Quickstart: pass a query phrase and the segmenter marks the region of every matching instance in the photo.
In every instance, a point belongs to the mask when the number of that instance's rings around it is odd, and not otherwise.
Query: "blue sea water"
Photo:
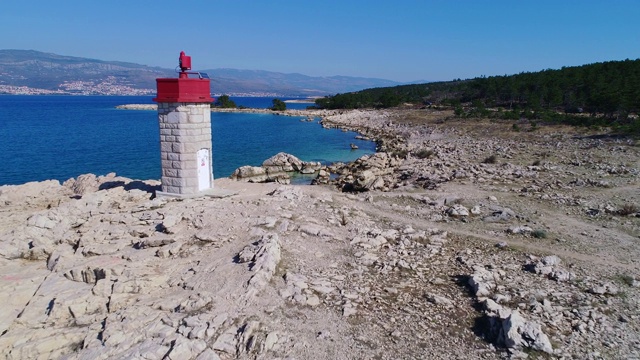
[[[157,111],[117,110],[114,106],[132,103],[152,103],[150,96],[38,96],[1,95],[0,100],[0,185],[55,179],[62,181],[86,173],[102,175],[112,172],[134,179],[159,179],[161,175]],[[324,163],[353,161],[361,156],[376,151],[374,142],[353,139],[356,133],[323,128],[316,122],[302,122],[300,117],[281,116],[266,114],[214,113],[212,115],[213,169],[215,178],[226,177],[242,165],[259,165],[266,159],[282,151],[292,154],[306,161],[320,161]],[[254,98],[232,97],[236,104],[263,109],[270,106],[272,98]],[[288,104],[287,108],[304,109],[308,104]],[[350,150],[350,142],[359,145],[359,150]]]

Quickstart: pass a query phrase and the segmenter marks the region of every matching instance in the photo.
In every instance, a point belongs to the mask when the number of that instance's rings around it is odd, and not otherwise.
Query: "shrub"
[[[482,163],[489,164],[496,164],[497,162],[497,156],[495,155],[491,155],[483,160]]]
[[[633,286],[635,281],[634,277],[629,275],[618,275],[618,280],[624,284],[628,286]]]
[[[416,157],[422,159],[424,159],[432,157],[434,155],[434,151],[429,149],[422,149],[412,154]]]
[[[216,107],[227,108],[235,108],[237,107],[234,101],[230,99],[228,95],[221,95],[213,105]]]
[[[618,210],[618,214],[622,216],[626,216],[629,215],[634,214],[640,211],[640,209],[634,204],[625,204]]]
[[[538,230],[535,230],[531,233],[534,238],[543,239],[547,237],[547,235],[546,231],[541,229],[536,229]]]
[[[277,98],[276,98],[272,100],[272,105],[273,105],[270,109],[274,111],[282,111],[286,110],[286,103],[283,101]]]
[[[406,159],[408,154],[408,151],[405,149],[401,149],[403,150],[396,150],[392,151],[391,155],[398,158],[402,159]]]

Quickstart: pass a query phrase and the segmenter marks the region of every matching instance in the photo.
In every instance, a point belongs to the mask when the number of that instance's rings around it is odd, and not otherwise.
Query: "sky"
[[[231,68],[305,74],[311,76],[352,76],[387,79],[400,82],[449,80],[553,69],[605,61],[640,58],[640,0],[520,0],[502,1],[480,0],[320,0],[234,0],[180,1],[158,0],[24,0],[18,1],[2,0],[0,5],[0,49],[23,49],[104,60],[123,61],[174,69],[180,50],[192,56],[193,70]]]

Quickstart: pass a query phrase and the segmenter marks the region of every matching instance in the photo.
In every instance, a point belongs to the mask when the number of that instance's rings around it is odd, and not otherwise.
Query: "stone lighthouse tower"
[[[191,72],[191,58],[181,51],[179,59],[180,74],[178,78],[157,78],[157,97],[153,99],[158,105],[158,115],[160,131],[160,138],[162,177],[162,192],[157,192],[157,196],[190,197],[208,194],[213,188],[212,153],[211,118],[210,104],[213,100],[210,94],[210,80],[206,73]]]

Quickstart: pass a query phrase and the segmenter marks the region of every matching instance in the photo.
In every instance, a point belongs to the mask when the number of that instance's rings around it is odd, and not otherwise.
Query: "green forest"
[[[406,103],[418,104],[424,106],[449,106],[455,109],[455,114],[460,117],[489,117],[507,119],[515,119],[526,118],[549,122],[558,122],[590,126],[615,126],[627,131],[639,132],[640,122],[637,115],[640,111],[640,59],[628,60],[614,61],[535,72],[525,72],[513,75],[482,77],[472,79],[368,89],[351,93],[340,94],[316,100],[316,107],[331,109],[382,108],[394,107]]]

